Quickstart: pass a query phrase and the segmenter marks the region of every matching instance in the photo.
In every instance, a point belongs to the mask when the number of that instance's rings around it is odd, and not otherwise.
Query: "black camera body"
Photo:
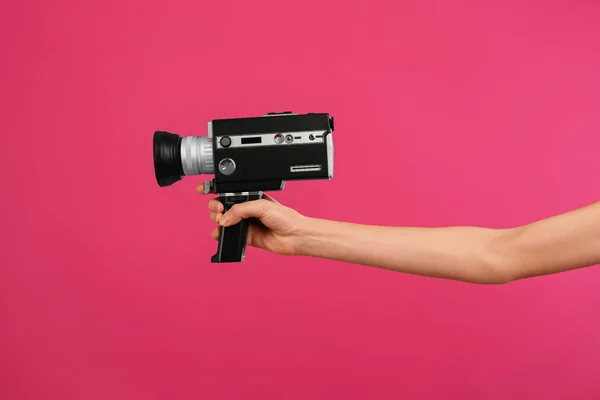
[[[216,193],[254,191],[270,191],[282,189],[286,180],[331,179],[333,175],[333,142],[330,136],[333,130],[333,119],[327,114],[311,114],[297,115],[289,114],[268,114],[262,117],[214,120],[212,124],[215,170],[214,184]]]
[[[334,119],[327,113],[295,114],[291,112],[265,114],[261,116],[212,120],[208,125],[208,136],[182,136],[158,130],[154,135],[154,165],[157,182],[161,187],[168,186],[189,175],[214,174],[214,178],[206,183],[206,192],[213,190],[227,210],[236,204],[262,198],[264,192],[282,190],[287,181],[302,180],[332,179],[334,168],[334,148],[333,143]],[[218,251],[212,258],[211,262],[239,262],[244,260],[249,221],[243,220],[237,225],[221,229]]]

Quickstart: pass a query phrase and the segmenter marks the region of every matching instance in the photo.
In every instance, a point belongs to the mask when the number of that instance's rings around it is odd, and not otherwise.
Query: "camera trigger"
[[[210,180],[208,180],[204,182],[204,195],[210,194],[209,193],[212,188],[212,181]]]

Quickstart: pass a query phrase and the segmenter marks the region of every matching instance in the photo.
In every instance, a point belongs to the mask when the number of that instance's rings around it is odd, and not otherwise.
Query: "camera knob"
[[[219,170],[223,175],[227,176],[231,175],[235,172],[236,168],[236,163],[230,158],[223,158],[219,163]]]

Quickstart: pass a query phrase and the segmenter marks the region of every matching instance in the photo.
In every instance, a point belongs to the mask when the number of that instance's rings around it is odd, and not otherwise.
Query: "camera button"
[[[230,138],[226,136],[220,139],[220,145],[226,148],[230,146],[232,142]]]

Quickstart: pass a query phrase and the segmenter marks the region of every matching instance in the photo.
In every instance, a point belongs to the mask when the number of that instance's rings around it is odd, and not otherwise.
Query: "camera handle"
[[[220,234],[217,252],[211,259],[211,263],[221,263],[240,262],[244,261],[245,253],[247,242],[248,230],[250,221],[246,219],[242,219],[238,224],[226,227],[220,226]],[[264,196],[262,192],[245,192],[241,193],[235,193],[219,194],[218,199],[224,206],[224,213],[232,207],[237,204],[260,199]]]

